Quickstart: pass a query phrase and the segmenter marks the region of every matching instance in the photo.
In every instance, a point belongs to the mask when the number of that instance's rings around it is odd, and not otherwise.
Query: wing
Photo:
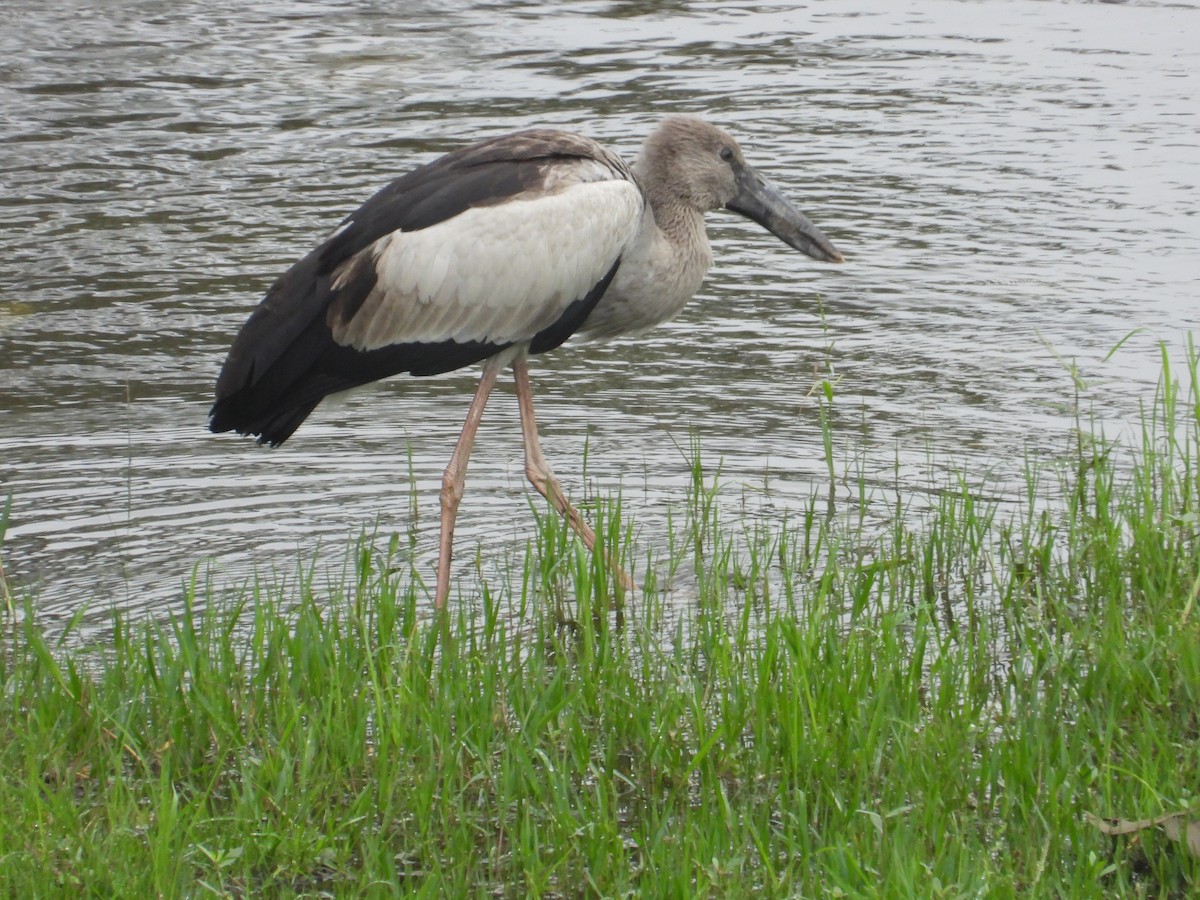
[[[636,233],[643,198],[635,185],[622,179],[564,184],[551,192],[533,189],[495,204],[471,208],[447,220],[417,231],[394,230],[366,247],[333,271],[332,289],[337,295],[325,315],[335,342],[366,352],[403,343],[481,342],[502,346],[530,340],[557,320],[573,302],[586,296],[613,266]]]
[[[472,364],[516,343],[528,343],[535,354],[556,347],[580,327],[611,281],[625,248],[635,237],[646,201],[625,164],[591,140],[557,131],[539,130],[509,135],[449,154],[394,181],[342,222],[331,236],[277,281],[239,333],[219,377],[210,426],[215,431],[237,430],[277,445],[287,438],[325,395],[398,373],[433,374]]]

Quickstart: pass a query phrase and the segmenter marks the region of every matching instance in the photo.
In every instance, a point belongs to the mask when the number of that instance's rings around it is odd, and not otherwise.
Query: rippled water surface
[[[205,429],[212,383],[234,332],[271,280],[376,188],[416,164],[469,140],[539,123],[575,127],[632,154],[660,114],[697,111],[736,132],[752,162],[783,186],[849,257],[844,267],[815,264],[729,214],[710,217],[716,263],[703,291],[680,318],[643,338],[606,345],[571,345],[534,363],[545,450],[568,487],[589,491],[621,490],[650,548],[689,481],[683,449],[694,431],[733,495],[769,483],[767,515],[784,513],[829,490],[812,388],[816,372],[835,371],[838,465],[917,496],[954,467],[1018,488],[1023,452],[1061,453],[1072,434],[1072,388],[1063,361],[1075,359],[1090,384],[1085,400],[1115,433],[1132,421],[1158,374],[1156,341],[1177,350],[1200,321],[1200,6],[1194,3],[983,2],[623,3],[120,2],[89,4],[21,0],[0,10],[0,477],[14,504],[4,554],[11,578],[35,590],[45,616],[65,615],[85,603],[168,608],[194,566],[210,566],[219,583],[293,567],[299,555],[340,548],[361,528],[416,533],[420,565],[433,574],[438,486],[475,381],[473,369],[431,380],[396,379],[323,407],[284,448],[272,452]],[[459,525],[456,575],[468,590],[477,546],[496,568],[534,532],[522,475],[515,404],[509,391],[495,398],[481,429]],[[1132,329],[1142,329],[1108,360],[1105,355]]]

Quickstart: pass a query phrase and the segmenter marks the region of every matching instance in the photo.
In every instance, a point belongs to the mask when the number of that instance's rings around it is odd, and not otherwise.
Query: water
[[[765,515],[780,515],[829,490],[812,388],[817,372],[837,372],[837,464],[917,496],[955,466],[1017,492],[1023,452],[1062,453],[1074,424],[1067,361],[1077,361],[1090,387],[1084,399],[1114,434],[1129,426],[1158,375],[1157,341],[1177,351],[1200,320],[1200,105],[1200,4],[1186,3],[973,2],[869,3],[535,3],[121,2],[94,5],[26,0],[0,10],[0,477],[14,501],[4,558],[11,578],[34,591],[47,620],[84,606],[168,610],[197,566],[225,585],[328,551],[335,558],[360,529],[416,533],[419,565],[433,577],[440,478],[474,386],[474,370],[430,380],[396,379],[320,410],[285,448],[271,452],[205,429],[212,384],[233,334],[270,281],[372,191],[408,168],[465,141],[539,123],[576,127],[632,154],[657,117],[671,111],[699,112],[737,132],[750,159],[784,187],[849,257],[844,267],[815,264],[732,215],[710,217],[717,263],[702,293],[679,319],[638,341],[567,347],[533,366],[546,451],[567,487],[589,491],[623,491],[645,547],[659,546],[668,511],[683,502],[689,434],[696,431],[735,499],[769,483]],[[477,546],[491,573],[532,536],[514,402],[509,390],[494,399],[480,433],[459,525],[456,577],[469,586]],[[1141,328],[1110,360],[1108,350]]]

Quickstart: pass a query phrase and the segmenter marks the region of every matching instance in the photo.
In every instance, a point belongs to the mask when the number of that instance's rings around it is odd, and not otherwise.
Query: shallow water
[[[1198,3],[961,2],[681,3],[414,3],[250,2],[65,4],[31,1],[0,12],[0,477],[14,501],[4,557],[11,578],[36,592],[43,615],[60,618],[84,605],[169,609],[193,569],[211,567],[218,584],[282,570],[365,529],[415,534],[420,563],[433,579],[440,480],[477,374],[393,380],[321,409],[284,448],[271,452],[205,428],[212,383],[233,334],[271,280],[368,195],[397,174],[467,140],[540,123],[576,127],[632,154],[658,116],[696,111],[736,131],[751,161],[781,184],[849,257],[846,266],[817,265],[731,215],[711,217],[716,264],[703,291],[681,317],[640,340],[563,348],[533,366],[546,452],[569,489],[591,491],[622,490],[645,547],[659,546],[668,511],[682,503],[689,474],[682,452],[694,431],[735,499],[769,484],[765,515],[782,514],[829,490],[812,388],[817,372],[836,372],[836,464],[915,497],[957,467],[1017,498],[1024,450],[1056,455],[1068,446],[1074,423],[1068,361],[1076,360],[1090,387],[1082,399],[1115,435],[1131,424],[1158,376],[1158,340],[1177,351],[1200,322],[1200,40]],[[533,535],[512,396],[496,396],[481,429],[459,525],[456,577],[469,590],[477,546],[495,569]],[[852,502],[856,488],[837,483],[834,495]],[[1108,360],[1105,355],[1133,329],[1142,329]]]

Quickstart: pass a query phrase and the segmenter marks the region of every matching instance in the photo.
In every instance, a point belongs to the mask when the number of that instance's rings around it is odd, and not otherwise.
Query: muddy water
[[[1061,454],[1075,424],[1066,362],[1075,360],[1089,385],[1082,402],[1115,434],[1128,427],[1157,375],[1157,341],[1177,350],[1200,321],[1200,8],[1194,3],[973,2],[607,3],[131,2],[92,5],[28,0],[0,10],[0,477],[13,502],[4,561],[48,618],[111,605],[168,610],[197,566],[221,584],[295,568],[297,559],[340,550],[361,529],[414,535],[418,564],[433,574],[438,484],[475,380],[472,370],[431,380],[397,379],[320,410],[285,448],[271,452],[204,429],[212,383],[232,335],[270,281],[354,206],[393,176],[464,141],[542,122],[581,129],[632,154],[657,117],[672,111],[700,112],[738,133],[750,159],[782,185],[848,255],[846,266],[823,266],[791,252],[749,223],[718,214],[711,221],[717,263],[700,297],[675,321],[644,338],[607,345],[571,345],[534,365],[546,452],[575,492],[622,490],[644,546],[654,547],[689,478],[681,451],[696,432],[735,506],[770,486],[755,514],[781,515],[830,490],[811,388],[818,373],[835,373],[836,467],[917,502],[953,468],[1018,497],[1023,453]],[[483,424],[459,523],[457,579],[470,590],[476,548],[493,574],[532,537],[512,396],[499,395]],[[838,502],[856,503],[856,486],[837,482]]]

